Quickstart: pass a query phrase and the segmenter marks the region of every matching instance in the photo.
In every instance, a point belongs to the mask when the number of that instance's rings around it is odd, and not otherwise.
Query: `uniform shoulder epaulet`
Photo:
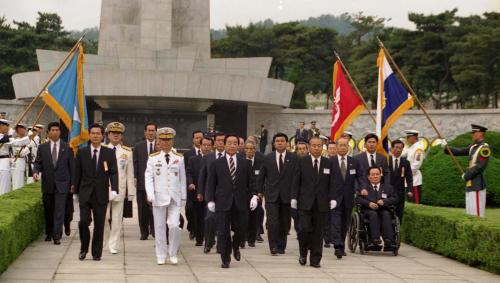
[[[132,151],[132,148],[122,145],[122,148],[127,151]]]
[[[178,156],[183,157],[183,154],[182,154],[178,152],[174,152],[174,154]]]
[[[479,153],[481,157],[486,158],[490,157],[491,153],[491,149],[487,146],[483,146],[480,150]]]
[[[162,152],[160,151],[158,152],[156,152],[149,155],[149,157],[153,157],[158,155]]]

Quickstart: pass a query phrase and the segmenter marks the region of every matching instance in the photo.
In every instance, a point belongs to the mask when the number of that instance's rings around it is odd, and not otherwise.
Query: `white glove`
[[[73,194],[73,198],[74,202],[78,203],[79,202],[79,198],[78,194]]]
[[[253,211],[257,208],[258,204],[258,197],[255,195],[254,195],[251,200],[250,203],[250,210]]]
[[[291,208],[296,209],[297,209],[297,200],[295,199],[291,199]]]
[[[215,212],[215,202],[212,201],[208,203],[207,206],[208,210],[213,213]]]
[[[134,195],[130,195],[127,197],[128,201],[133,201],[135,196]]]
[[[152,202],[150,203],[154,202],[155,198],[154,195],[151,195],[147,194],[147,198],[148,202]]]
[[[461,176],[462,180],[465,180],[465,174],[464,172]]]
[[[331,210],[336,208],[337,204],[336,200],[331,200],[330,203],[330,208]]]
[[[440,144],[442,148],[446,148],[447,144],[448,144],[446,140],[447,139],[442,139],[444,140],[441,140]]]
[[[179,206],[184,207],[186,204],[186,200],[185,199],[181,199],[181,205]]]
[[[118,193],[117,192],[112,190],[111,193],[110,200],[114,200],[118,195]]]

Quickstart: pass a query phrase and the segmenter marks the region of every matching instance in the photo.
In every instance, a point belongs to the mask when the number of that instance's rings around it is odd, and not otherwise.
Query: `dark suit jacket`
[[[34,163],[34,173],[42,173],[42,192],[50,194],[55,193],[67,193],[71,185],[71,179],[74,173],[74,157],[73,150],[68,145],[68,144],[60,140],[60,145],[56,167],[54,168],[51,151],[51,142],[49,142],[42,144],[38,147],[36,159]]]
[[[368,186],[366,176],[360,166],[358,161],[352,157],[346,155],[346,162],[347,168],[346,173],[345,180],[342,178],[340,169],[339,160],[339,156],[337,155],[330,159],[332,163],[333,176],[332,174],[333,182],[335,199],[338,207],[343,200],[345,203],[345,207],[349,208],[354,206],[354,195],[356,192],[356,184],[359,184],[359,188],[365,188]]]
[[[394,191],[392,185],[380,183],[379,185],[380,187],[378,191],[374,190],[373,186],[370,184],[367,189],[369,194],[366,196],[357,196],[356,201],[359,204],[365,209],[369,209],[369,202],[376,202],[381,199],[385,202],[382,208],[387,208],[394,205],[398,200],[397,196]]]
[[[96,199],[99,204],[104,205],[109,202],[109,187],[118,193],[118,176],[116,156],[112,149],[102,146],[101,146],[98,159],[97,169],[95,171],[93,168],[91,152],[91,145],[78,150],[75,161],[75,173],[72,181],[76,189],[76,193],[79,194],[79,200],[81,203],[89,201],[92,192],[95,191]],[[107,166],[107,171],[106,169],[105,162]]]
[[[191,149],[187,151],[183,154],[185,167],[187,168],[189,164],[190,159],[195,156],[197,155],[196,149],[194,148]]]
[[[399,164],[399,168],[397,168],[395,172],[394,169],[393,158],[392,155],[389,159],[390,183],[394,189],[395,193],[397,193],[400,199],[404,200],[405,192],[413,187],[413,175],[411,170],[411,166],[409,162],[406,158],[400,157]],[[406,187],[405,184],[405,179],[406,181]]]
[[[297,200],[298,210],[311,210],[316,199],[318,206],[318,210],[322,212],[329,212],[330,200],[333,200],[335,195],[332,174],[333,176],[332,163],[328,158],[320,157],[319,174],[315,177],[316,172],[314,172],[313,165],[313,156],[304,156],[298,160],[293,176],[293,181],[291,197]]]
[[[375,162],[377,167],[382,168],[383,174],[383,182],[387,184],[391,183],[390,182],[390,173],[387,161],[387,159],[384,155],[377,153],[375,153]],[[369,161],[366,152],[363,152],[353,157],[357,159],[361,167],[362,173],[367,176],[367,171],[370,166],[369,165]]]
[[[233,184],[230,174],[229,167],[227,160],[225,157],[215,160],[209,169],[208,181],[206,191],[206,201],[209,202],[214,201],[216,204],[216,211],[229,211],[231,208],[234,201],[237,209],[241,211],[249,210],[248,195],[249,193],[256,194],[254,187],[254,175],[250,161],[237,155],[236,174],[235,184]]]
[[[133,152],[134,174],[135,179],[136,178],[137,182],[136,189],[144,191],[145,189],[145,172],[147,165],[147,161],[149,157],[148,151],[147,144],[146,140],[142,140],[144,141],[138,142],[134,147]]]
[[[302,133],[301,134],[300,129],[296,129],[295,138],[296,142],[301,141],[308,142],[309,140],[309,132],[306,128],[302,129]]]
[[[277,151],[275,151],[266,155],[263,160],[259,175],[257,178],[257,189],[258,193],[264,194],[266,202],[273,203],[279,200],[282,203],[286,204],[290,203],[291,189],[293,177],[298,159],[296,155],[287,151],[284,160],[284,169],[280,172],[279,172],[276,160]]]
[[[196,198],[197,191],[199,178],[200,173],[202,164],[202,156],[200,155],[196,155],[191,157],[186,168],[186,180],[187,186],[194,184],[196,189],[193,191],[187,191],[187,198],[194,201]]]
[[[262,168],[263,156],[264,156],[262,153],[258,152],[256,152],[254,157],[254,161],[252,166],[251,169],[254,176],[254,180],[256,180],[257,179],[260,172],[261,166]],[[249,198],[250,200],[253,195],[250,191],[249,193]],[[258,154],[256,153],[260,153],[260,155]],[[250,159],[249,161],[251,162]]]
[[[216,159],[216,152],[211,152],[203,157],[201,162],[199,174],[198,179],[198,185],[196,189],[196,193],[203,195],[206,199],[206,189],[205,189],[207,185],[209,172],[209,169],[212,164]]]

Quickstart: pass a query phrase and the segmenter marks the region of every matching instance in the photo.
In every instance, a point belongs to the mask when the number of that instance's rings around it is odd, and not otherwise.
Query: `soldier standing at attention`
[[[25,185],[26,179],[26,174],[27,158],[29,158],[30,148],[29,150],[29,145],[18,146],[12,147],[11,166],[12,186],[12,190],[20,189]],[[22,124],[15,125],[16,136],[15,141],[18,141],[26,137],[26,125]]]
[[[422,175],[420,169],[421,166],[425,157],[425,150],[424,146],[422,142],[418,141],[419,132],[415,130],[405,130],[406,135],[406,139],[408,144],[408,149],[403,151],[402,157],[406,157],[406,158],[410,163],[413,175],[413,187],[409,196],[411,201],[417,204],[421,203],[420,202],[420,192],[422,184]]]
[[[10,154],[12,150],[12,147],[19,146],[23,146],[29,144],[29,139],[27,136],[23,138],[15,140],[8,135],[10,121],[4,119],[0,119],[0,195],[10,192],[11,188],[11,181]]]
[[[474,142],[465,148],[456,148],[450,147],[453,154],[459,156],[469,156],[469,165],[462,178],[466,183],[466,191],[465,195],[466,203],[466,213],[480,217],[485,217],[486,195],[486,180],[484,175],[491,152],[488,144],[484,142],[485,135],[487,128],[476,124],[472,124],[472,141]],[[447,142],[443,141],[441,145],[445,148]],[[444,153],[448,154],[447,149]]]

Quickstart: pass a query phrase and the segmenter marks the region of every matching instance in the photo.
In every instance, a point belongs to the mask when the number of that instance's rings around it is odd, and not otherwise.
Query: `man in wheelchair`
[[[367,172],[369,184],[367,191],[357,196],[356,200],[357,204],[361,206],[361,215],[368,223],[369,233],[370,239],[368,245],[367,250],[381,250],[382,244],[380,237],[382,231],[382,236],[384,240],[384,250],[388,251],[396,249],[394,231],[392,222],[393,212],[393,205],[396,204],[398,199],[391,185],[381,183],[381,168],[377,167],[370,167]]]

